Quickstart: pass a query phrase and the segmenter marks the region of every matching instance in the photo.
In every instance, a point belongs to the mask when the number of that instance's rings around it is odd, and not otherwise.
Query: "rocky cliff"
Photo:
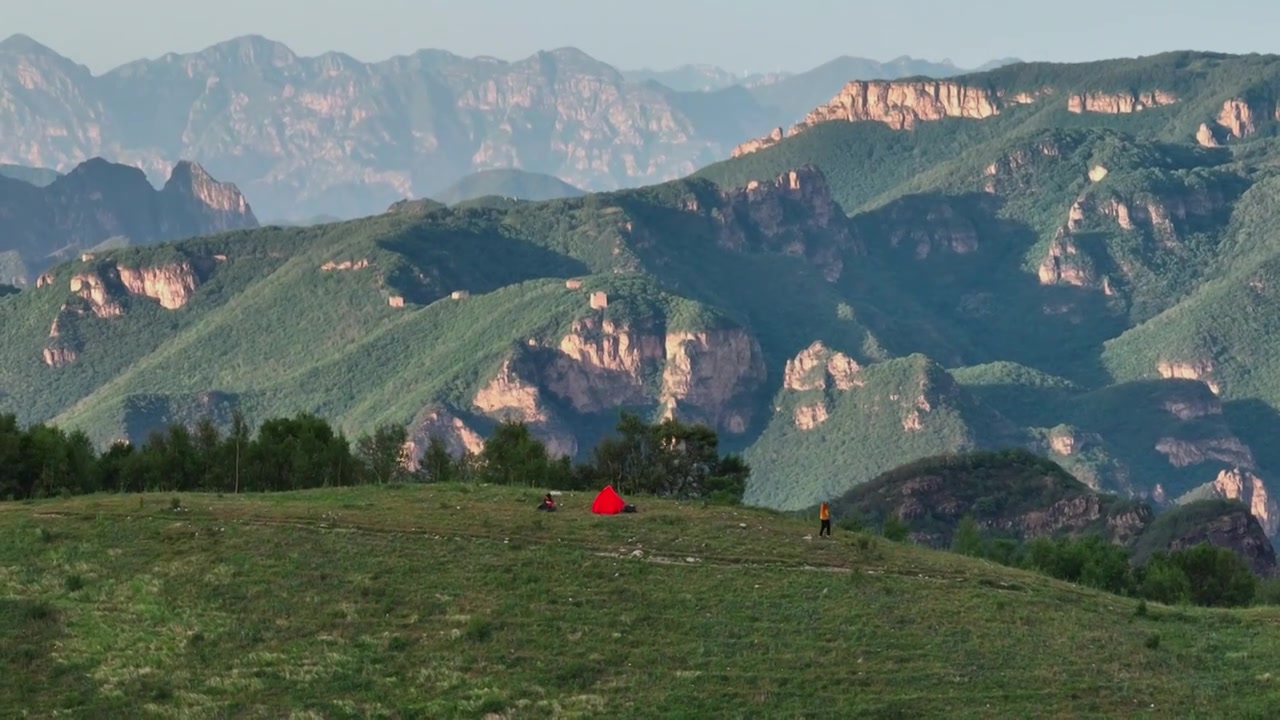
[[[1263,577],[1274,577],[1277,573],[1277,561],[1275,549],[1258,520],[1250,513],[1248,508],[1237,501],[1211,499],[1192,502],[1162,514],[1153,521],[1135,544],[1135,558],[1141,561],[1158,551],[1177,551],[1208,542],[1215,546],[1230,549],[1246,562],[1254,573]]]
[[[27,274],[20,279],[23,284],[34,282],[35,276],[54,263],[74,257],[110,239],[135,244],[147,244],[257,226],[257,220],[244,197],[233,184],[216,182],[196,163],[182,162],[174,168],[167,183],[158,191],[152,187],[141,170],[95,158],[83,163],[42,189],[22,182],[0,178],[0,252],[17,252],[23,259]],[[147,283],[141,276],[136,282]]]
[[[83,349],[79,324],[86,317],[108,320],[124,316],[126,304],[133,298],[147,298],[167,310],[176,310],[183,307],[211,273],[218,260],[214,258],[197,258],[151,265],[129,266],[109,257],[97,261],[90,255],[84,255],[79,265],[71,275],[68,287],[69,295],[52,322],[42,354],[43,363],[56,369],[74,363]],[[42,288],[54,282],[52,276],[42,276],[39,283]]]
[[[828,281],[838,281],[843,269],[843,251],[855,249],[844,212],[834,199],[824,174],[814,166],[806,165],[787,172],[771,181],[752,181],[742,188],[722,191],[720,205],[710,210],[718,228],[720,245],[733,250],[778,253],[802,257],[819,267]]]
[[[582,426],[583,417],[611,423],[620,407],[651,408],[665,417],[705,424],[728,436],[742,435],[751,423],[766,369],[758,341],[740,328],[712,328],[696,331],[665,330],[656,325],[634,326],[619,323],[598,313],[576,320],[567,333],[557,340],[527,345],[506,361],[472,398],[473,409],[494,419],[524,421],[557,454],[574,456],[581,447],[573,428]],[[451,429],[445,436],[459,434]]]

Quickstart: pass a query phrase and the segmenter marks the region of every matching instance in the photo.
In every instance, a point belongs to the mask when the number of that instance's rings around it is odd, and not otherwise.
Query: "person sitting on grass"
[[[541,504],[536,509],[540,511],[556,511],[556,505],[551,493],[547,493],[544,497]]]

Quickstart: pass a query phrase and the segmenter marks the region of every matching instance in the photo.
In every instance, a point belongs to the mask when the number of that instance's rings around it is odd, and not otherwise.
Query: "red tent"
[[[614,490],[611,486],[607,486],[599,492],[592,504],[592,512],[598,514],[620,514],[625,506],[625,502]]]

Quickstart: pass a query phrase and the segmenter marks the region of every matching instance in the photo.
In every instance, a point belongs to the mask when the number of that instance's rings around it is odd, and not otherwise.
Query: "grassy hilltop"
[[[949,717],[1090,717],[1094,716],[1265,717],[1280,701],[1274,669],[1280,661],[1280,615],[1275,610],[1217,611],[1152,607],[1139,614],[1134,602],[972,559],[839,530],[829,542],[811,539],[813,524],[771,512],[638,499],[640,514],[602,518],[589,514],[590,494],[566,494],[553,516],[532,511],[540,491],[478,486],[387,487],[242,496],[169,495],[101,496],[0,506],[0,663],[0,714],[65,712],[76,717],[705,717],[734,716]]]

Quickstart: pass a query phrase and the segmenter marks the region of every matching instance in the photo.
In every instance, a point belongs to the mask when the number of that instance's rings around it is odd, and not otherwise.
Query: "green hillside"
[[[749,714],[936,717],[1039,716],[1117,716],[1149,711],[1179,716],[1265,717],[1280,699],[1268,674],[1280,659],[1276,611],[1176,609],[1125,599],[982,561],[840,530],[829,540],[809,539],[811,524],[758,510],[718,508],[642,499],[640,513],[604,518],[587,513],[590,494],[566,493],[556,514],[533,512],[540,490],[427,486],[330,490],[250,496],[100,496],[0,506],[0,626],[8,640],[0,651],[0,713],[36,708],[94,715],[266,715],[479,717],[714,716],[731,707]]]
[[[460,179],[445,189],[433,194],[433,199],[448,205],[490,197],[538,201],[581,196],[585,192],[551,175],[525,171],[513,168],[502,168],[475,172]]]
[[[487,196],[449,206],[433,200],[399,201],[382,215],[340,223],[224,234],[170,246],[108,249],[56,268],[40,284],[0,303],[0,412],[82,428],[99,444],[238,407],[254,422],[304,411],[325,415],[352,437],[383,423],[406,424],[416,448],[440,433],[461,453],[501,419],[522,420],[559,453],[581,454],[626,410],[708,424],[754,467],[746,498],[776,508],[804,508],[923,455],[1018,446],[1048,456],[1091,488],[1150,500],[1161,509],[1191,491],[1255,500],[1265,528],[1280,533],[1280,453],[1270,448],[1280,425],[1274,268],[1280,258],[1276,128],[1280,58],[1176,53],[1088,65],[1016,65],[948,80],[970,103],[940,110],[913,93],[918,105],[866,109],[888,120],[826,121],[687,178],[648,187],[537,202]],[[905,130],[888,122],[906,111],[923,113]],[[1223,474],[1248,479],[1239,489],[1213,485]],[[983,117],[932,117],[984,106]]]

